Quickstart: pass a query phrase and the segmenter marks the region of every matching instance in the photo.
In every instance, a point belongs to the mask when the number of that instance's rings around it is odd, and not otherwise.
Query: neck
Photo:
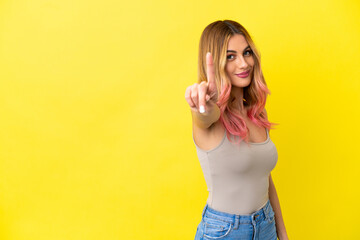
[[[230,105],[235,108],[241,112],[245,111],[245,107],[243,101],[243,88],[239,87],[236,87],[232,86],[231,93],[232,98],[231,99],[231,103]]]

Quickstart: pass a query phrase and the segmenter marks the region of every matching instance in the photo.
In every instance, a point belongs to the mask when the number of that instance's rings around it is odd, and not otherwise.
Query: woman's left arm
[[[277,235],[279,239],[280,240],[288,240],[287,232],[286,231],[285,226],[282,215],[281,211],[280,204],[278,197],[273,180],[271,174],[269,176],[269,196],[270,202],[275,214],[275,219]]]

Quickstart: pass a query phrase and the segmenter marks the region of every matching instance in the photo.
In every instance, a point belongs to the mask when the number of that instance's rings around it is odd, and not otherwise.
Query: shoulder
[[[265,118],[268,120],[268,117],[266,109],[264,108],[263,110]],[[268,129],[268,133],[270,130],[271,129]]]
[[[266,117],[264,118],[268,120],[268,117],[266,109],[264,108],[261,114],[263,114],[263,117]]]

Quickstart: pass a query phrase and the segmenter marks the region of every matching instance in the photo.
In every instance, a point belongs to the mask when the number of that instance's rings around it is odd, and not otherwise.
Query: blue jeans
[[[218,211],[211,208],[206,204],[202,213],[202,219],[197,228],[195,240],[236,240],[277,240],[276,224],[275,221],[274,212],[269,199],[265,206],[251,215],[237,215]]]

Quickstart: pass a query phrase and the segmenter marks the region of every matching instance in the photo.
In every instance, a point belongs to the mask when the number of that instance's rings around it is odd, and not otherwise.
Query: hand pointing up
[[[211,109],[214,105],[214,99],[216,102],[217,94],[217,90],[215,78],[215,73],[214,69],[213,60],[210,52],[208,52],[206,56],[206,67],[207,81],[202,81],[200,84],[196,83],[188,87],[187,88],[185,94],[185,98],[189,105],[192,110],[197,112],[198,111],[203,114]]]

